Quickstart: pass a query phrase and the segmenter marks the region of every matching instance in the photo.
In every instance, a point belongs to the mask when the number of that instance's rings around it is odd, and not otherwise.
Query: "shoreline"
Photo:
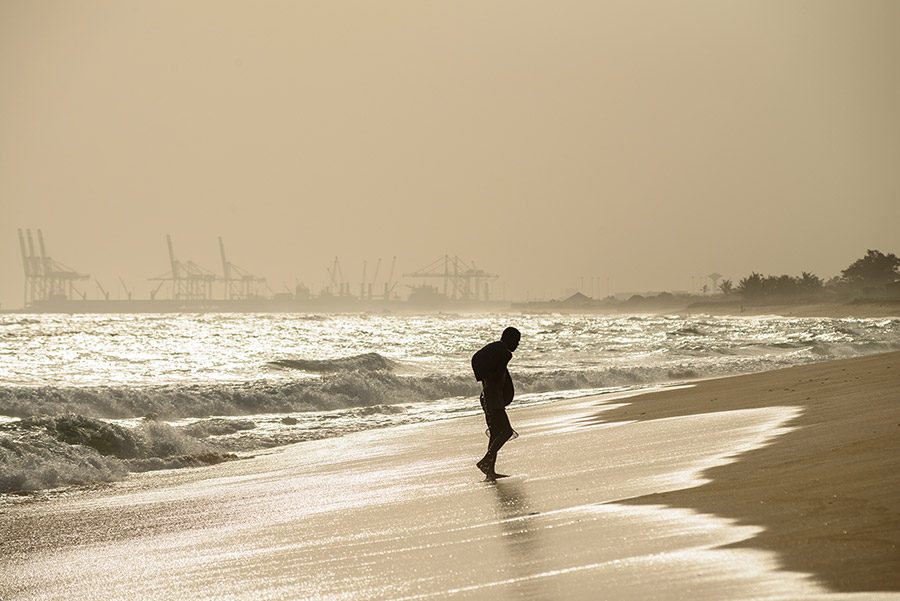
[[[834,591],[900,591],[900,445],[900,351],[813,364],[754,374],[699,381],[692,388],[648,393],[623,406],[602,413],[595,418],[605,423],[634,422],[700,415],[711,412],[789,405],[802,409],[787,425],[792,429],[766,445],[737,455],[734,462],[711,468],[703,474],[710,481],[697,487],[632,498],[623,502],[634,506],[661,504],[720,516],[739,523],[763,526],[763,532],[736,545],[776,552],[787,570],[810,573]]]
[[[514,475],[491,485],[482,482],[473,464],[485,445],[483,419],[471,417],[371,431],[273,449],[248,460],[189,470],[149,473],[97,489],[1,508],[0,596],[16,599],[121,598],[259,598],[355,596],[376,599],[462,597],[615,599],[845,599],[834,592],[900,591],[897,569],[900,538],[900,402],[900,351],[691,383],[655,391],[586,397],[510,409],[511,422],[523,436],[503,448],[498,466]]]

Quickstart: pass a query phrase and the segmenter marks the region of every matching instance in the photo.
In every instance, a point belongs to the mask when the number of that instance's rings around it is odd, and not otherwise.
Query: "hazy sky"
[[[220,272],[217,236],[223,236],[232,261],[266,279],[275,291],[302,281],[315,289],[328,280],[327,270],[336,255],[356,291],[364,263],[383,257],[382,279],[394,254],[398,273],[418,269],[447,253],[501,275],[496,295],[550,297],[584,282],[585,292],[660,290],[689,288],[713,270],[737,280],[750,272],[835,275],[869,248],[900,254],[900,1],[828,1],[444,1],[63,1],[0,0],[0,302],[5,309],[22,306],[24,278],[16,228],[43,229],[49,256],[93,277],[80,287],[96,297],[95,278],[114,291],[121,275],[140,297],[148,297],[152,277],[169,271],[165,235],[172,234],[177,256]]]

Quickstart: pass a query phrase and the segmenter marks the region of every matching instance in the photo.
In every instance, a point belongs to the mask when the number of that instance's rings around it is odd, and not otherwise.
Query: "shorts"
[[[510,439],[518,438],[518,434],[511,426],[505,407],[500,399],[494,399],[495,402],[491,403],[487,402],[483,390],[480,397],[481,406],[484,412],[487,426],[485,433],[489,438],[492,431],[499,433],[509,431],[512,433]]]

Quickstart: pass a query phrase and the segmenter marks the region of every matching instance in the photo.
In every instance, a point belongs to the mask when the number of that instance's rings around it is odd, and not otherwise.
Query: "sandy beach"
[[[0,511],[0,599],[419,599],[447,597],[481,599],[900,599],[900,352],[690,384],[646,394],[592,397],[511,410],[511,420],[521,436],[503,449],[497,467],[512,477],[485,484],[474,466],[486,443],[481,419],[470,417],[370,431],[276,449],[248,459],[206,468],[139,474],[123,482],[4,506]]]
[[[628,500],[635,504],[659,504],[684,507],[733,519],[738,523],[764,526],[765,531],[739,545],[775,551],[785,569],[811,573],[833,591],[900,591],[900,378],[900,354],[892,353],[864,358],[830,362],[753,375],[702,382],[693,388],[646,395],[637,404],[601,414],[601,420],[652,420],[717,411],[785,406],[802,408],[787,425],[791,430],[766,446],[742,454],[732,463],[712,469],[704,474],[711,481],[700,487]]]

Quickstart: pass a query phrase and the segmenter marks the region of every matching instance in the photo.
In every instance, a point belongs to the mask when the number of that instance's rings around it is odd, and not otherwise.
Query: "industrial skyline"
[[[367,271],[368,260],[363,261],[361,278],[355,282],[350,275],[345,278],[339,256],[334,258],[333,266],[325,269],[329,280],[313,292],[304,283],[298,283],[293,289],[282,283],[282,289],[274,289],[268,285],[265,278],[250,272],[229,260],[223,238],[217,237],[221,264],[215,269],[176,254],[172,236],[165,235],[169,270],[160,275],[144,278],[150,285],[148,294],[134,294],[135,287],[127,285],[123,275],[117,278],[126,299],[164,299],[193,301],[214,300],[247,300],[291,295],[299,299],[307,299],[311,296],[355,297],[361,299],[399,300],[409,295],[398,291],[399,280],[395,275],[397,256],[392,257],[389,272],[384,275],[384,282],[379,281],[382,258],[378,258],[373,274]],[[49,254],[42,230],[18,229],[18,235],[23,268],[24,306],[54,300],[112,300],[110,290],[99,279],[70,267]],[[499,277],[459,258],[446,255],[420,269],[402,274],[407,282],[424,281],[420,286],[434,288],[435,293],[454,301],[486,301],[491,299],[490,283]],[[123,300],[120,294],[116,300]]]
[[[500,275],[485,270],[456,256],[445,255],[414,271],[397,272],[397,256],[391,258],[389,272],[382,272],[382,258],[377,259],[371,272],[368,260],[363,260],[360,279],[356,280],[354,273],[345,274],[340,257],[334,256],[332,266],[323,268],[328,275],[317,289],[299,281],[292,287],[285,283],[279,288],[272,288],[265,278],[239,266],[229,259],[223,238],[218,236],[219,265],[214,269],[177,254],[171,235],[165,235],[169,271],[153,277],[142,278],[150,287],[131,286],[122,275],[117,277],[117,286],[107,287],[100,279],[72,268],[48,253],[42,230],[18,229],[18,235],[23,271],[23,301],[21,307],[0,307],[0,310],[35,309],[40,311],[115,312],[192,309],[203,310],[298,310],[383,311],[399,302],[406,309],[446,309],[466,305],[466,309],[524,307],[523,303],[532,303],[533,310],[541,310],[537,305],[567,301],[566,307],[609,309],[621,301],[658,297],[669,303],[694,302],[699,298],[718,295],[727,302],[734,301],[737,282],[727,278],[716,272],[693,277],[689,288],[649,291],[611,291],[609,282],[596,277],[543,297],[517,298],[495,293]],[[790,281],[814,282],[820,288],[826,281],[839,286],[841,278],[836,275],[823,279],[809,272],[804,272]],[[839,295],[846,301],[848,292],[844,290]]]

